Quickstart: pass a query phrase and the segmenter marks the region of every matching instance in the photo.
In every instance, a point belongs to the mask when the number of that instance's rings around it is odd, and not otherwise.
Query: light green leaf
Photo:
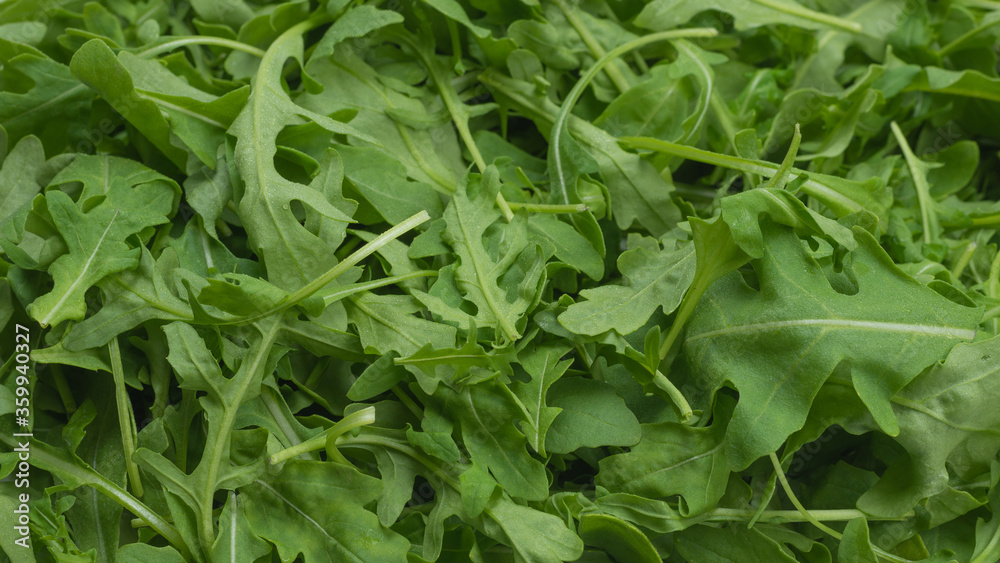
[[[817,262],[807,253],[796,236],[786,228],[765,224],[762,229],[765,240],[764,257],[754,263],[761,290],[750,288],[738,273],[717,281],[702,298],[688,326],[683,349],[700,384],[715,390],[730,381],[741,394],[728,434],[727,454],[730,466],[741,470],[760,457],[776,450],[786,438],[803,424],[814,397],[835,367],[844,360],[850,363],[854,386],[882,429],[893,436],[900,430],[889,400],[931,363],[941,360],[955,344],[973,339],[979,316],[978,310],[954,304],[901,272],[867,232],[855,227],[858,249],[852,253],[851,269],[858,289],[852,296],[834,290]],[[751,363],[740,360],[749,354],[759,359]],[[927,304],[916,309],[910,305],[917,302]],[[895,351],[887,359],[886,350]]]
[[[291,208],[292,201],[304,206],[307,217],[319,222],[349,223],[352,219],[331,203],[324,194],[313,188],[285,178],[275,168],[276,140],[282,129],[302,116],[331,132],[369,138],[349,126],[296,105],[283,88],[282,69],[288,59],[301,60],[303,48],[302,34],[314,23],[307,21],[288,30],[271,44],[254,79],[250,98],[228,132],[237,138],[234,151],[235,165],[243,180],[244,188],[237,198],[239,213],[251,245],[267,269],[269,281],[286,290],[296,290],[336,264],[332,251],[319,236],[302,225]]]
[[[525,437],[512,424],[523,416],[520,410],[509,397],[509,393],[501,392],[495,388],[496,383],[484,383],[464,388],[460,393],[448,392],[448,409],[460,422],[464,441],[474,461],[489,469],[503,488],[511,495],[529,500],[542,500],[548,496],[548,485],[543,465],[527,452]]]
[[[627,493],[652,498],[681,495],[680,514],[684,516],[696,515],[713,507],[725,493],[730,473],[726,461],[726,430],[732,407],[732,401],[720,399],[717,404],[713,424],[707,428],[697,428],[673,422],[642,425],[642,440],[627,453],[612,455],[601,460],[597,483],[613,492]]]
[[[502,222],[501,214],[496,209],[494,203],[499,186],[499,176],[495,167],[490,166],[479,181],[459,188],[445,212],[446,227],[443,237],[453,249],[458,259],[458,264],[455,270],[455,281],[464,298],[476,306],[476,315],[470,315],[429,294],[416,293],[417,297],[434,313],[451,322],[467,327],[471,318],[479,327],[495,327],[497,342],[515,341],[520,337],[526,322],[525,314],[538,302],[545,279],[544,263],[546,258],[542,246],[529,240],[526,217],[519,215],[510,223],[502,226],[503,239],[495,242],[487,238],[487,231],[494,225]],[[470,193],[469,187],[477,188],[477,192]]]
[[[841,561],[849,561],[861,563],[879,563],[876,555],[872,549],[872,545],[869,538],[869,529],[866,520],[862,518],[858,518],[849,522],[843,533],[838,549],[838,559]]]
[[[348,560],[376,563],[404,560],[409,544],[404,538],[380,524],[376,515],[363,507],[376,498],[381,487],[379,480],[364,475],[352,467],[329,462],[291,460],[284,465],[280,473],[272,478],[257,480],[242,489],[246,502],[246,513],[250,527],[254,533],[275,544],[282,559],[290,561],[302,554],[306,561],[337,563]]]
[[[694,278],[696,262],[694,244],[684,244],[678,249],[653,252],[641,247],[622,253],[618,260],[618,269],[624,279],[624,285],[605,285],[592,289],[584,289],[579,293],[588,300],[571,305],[559,318],[559,322],[570,331],[580,334],[597,335],[612,329],[623,335],[630,334],[644,325],[652,314],[661,306],[664,314],[670,314],[678,305]]]
[[[81,157],[76,160],[81,164],[65,169],[53,182],[78,180],[84,182],[85,187],[76,204],[66,193],[56,190],[47,193],[48,211],[70,251],[51,264],[49,271],[56,283],[51,293],[42,296],[29,306],[29,312],[44,326],[70,319],[81,320],[86,312],[84,295],[90,287],[108,275],[137,267],[141,251],[131,247],[125,240],[149,227],[164,223],[173,206],[175,193],[159,175],[152,173],[157,179],[136,185],[122,185],[131,183],[132,178],[118,179],[117,174],[142,165],[112,157]],[[115,182],[92,183],[88,177],[71,174],[86,171],[86,164],[101,161],[106,172],[116,178]],[[89,198],[104,196],[100,204],[84,213]],[[103,189],[100,195],[92,193]]]
[[[560,409],[547,405],[547,394],[552,385],[561,377],[569,367],[572,361],[560,359],[570,350],[569,346],[561,345],[545,345],[522,353],[520,363],[532,378],[528,383],[516,382],[511,389],[528,411],[529,418],[521,428],[533,450],[545,456],[546,434],[552,423],[560,412]]]
[[[654,0],[647,4],[637,17],[634,23],[641,27],[658,31],[675,28],[683,24],[699,13],[706,10],[719,10],[730,14],[735,18],[737,29],[745,29],[767,25],[781,24],[799,27],[806,29],[820,29],[831,27],[856,33],[863,29],[859,24],[824,13],[811,10],[791,0],[751,0],[734,4],[719,0],[710,0],[706,2],[692,2],[688,0]]]
[[[615,394],[610,386],[604,382],[581,378],[563,378],[553,384],[549,391],[548,402],[553,408],[561,409],[546,434],[545,447],[550,453],[569,453],[583,447],[618,446],[633,446],[639,442],[641,433],[638,421],[622,399]]]
[[[18,209],[32,201],[42,188],[35,179],[38,169],[45,161],[44,151],[38,137],[28,136],[20,140],[2,161],[3,165],[0,169],[0,223],[11,217]],[[0,139],[5,145],[6,139]]]

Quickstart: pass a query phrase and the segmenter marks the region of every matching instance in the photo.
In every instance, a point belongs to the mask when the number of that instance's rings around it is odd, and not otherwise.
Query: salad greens
[[[592,562],[993,562],[1000,559],[1000,84],[1000,4],[991,0],[750,0],[739,2],[676,0],[104,0],[0,1],[0,511],[0,552],[10,561]]]

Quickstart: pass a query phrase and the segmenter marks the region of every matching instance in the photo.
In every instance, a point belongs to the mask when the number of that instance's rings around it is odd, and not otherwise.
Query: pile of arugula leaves
[[[10,561],[598,562],[994,562],[1000,559],[1000,154],[1000,4],[992,0],[311,0],[10,0],[0,4],[0,322],[0,513],[14,515],[23,493],[30,497],[30,549],[12,524],[0,528],[0,549]],[[31,469],[22,481],[18,463],[27,430]],[[30,364],[23,355],[15,334],[30,333]]]

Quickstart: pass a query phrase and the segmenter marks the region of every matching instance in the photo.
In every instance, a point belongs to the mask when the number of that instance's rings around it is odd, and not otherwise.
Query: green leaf
[[[164,251],[155,262],[148,250],[142,247],[138,265],[135,270],[126,270],[103,279],[99,284],[105,291],[105,304],[98,313],[74,325],[62,343],[67,350],[75,351],[102,346],[116,336],[152,319],[171,321],[194,319],[189,306],[173,291],[173,271],[178,268],[177,255],[172,250]]]
[[[744,525],[736,524],[720,528],[697,526],[689,529],[678,535],[674,543],[678,553],[688,561],[695,562],[703,562],[736,563],[748,560],[782,562],[792,563],[797,560],[777,542],[769,538],[757,529],[749,529]]]
[[[645,325],[651,315],[661,306],[664,314],[669,314],[679,305],[684,294],[694,278],[696,262],[693,244],[685,244],[676,250],[665,249],[654,251],[641,247],[622,253],[618,259],[618,269],[626,283],[620,286],[605,285],[592,289],[584,289],[579,293],[588,300],[570,306],[559,318],[559,322],[570,331],[580,334],[597,335],[612,329],[623,335],[630,334]]]
[[[305,207],[306,214],[320,224],[350,222],[350,218],[328,200],[319,190],[285,178],[274,167],[274,156],[277,152],[276,140],[281,130],[302,116],[331,132],[369,139],[351,127],[323,115],[317,114],[295,104],[283,88],[282,67],[288,59],[301,60],[303,47],[302,33],[316,24],[310,20],[288,30],[271,44],[255,78],[249,99],[229,130],[236,139],[234,161],[243,181],[243,188],[237,195],[239,215],[246,229],[249,242],[268,270],[270,282],[286,290],[295,290],[314,279],[334,265],[332,251],[319,236],[302,225],[291,208],[292,201]]]
[[[266,480],[258,479],[242,489],[246,500],[246,514],[253,533],[275,544],[282,559],[291,560],[301,554],[310,562],[337,562],[347,560],[379,562],[405,559],[409,544],[403,537],[381,525],[376,515],[363,507],[376,498],[380,487],[379,480],[363,475],[354,468],[334,463],[291,460],[285,464],[278,475]]]
[[[520,409],[509,398],[509,394],[497,390],[494,383],[484,383],[464,388],[460,393],[448,392],[448,409],[460,421],[463,439],[474,461],[481,464],[491,472],[507,493],[528,500],[544,500],[548,494],[548,485],[543,465],[526,451],[526,439],[512,424],[522,416]]]
[[[491,537],[505,539],[523,561],[534,563],[546,563],[554,561],[574,561],[581,556],[583,549],[583,541],[557,517],[501,498],[493,501],[487,505],[485,513],[491,518],[484,522],[487,532]]]
[[[726,490],[730,472],[726,462],[726,429],[731,415],[732,401],[720,399],[717,403],[713,424],[707,428],[697,428],[672,422],[642,425],[642,439],[627,453],[612,455],[601,460],[597,483],[609,490],[654,498],[681,495],[680,512],[683,516],[697,515],[709,509],[721,499]]]
[[[661,30],[674,28],[686,22],[698,13],[707,10],[718,10],[730,13],[735,20],[737,29],[745,29],[765,25],[781,24],[809,29],[820,29],[831,27],[854,33],[860,32],[862,28],[859,24],[824,13],[811,10],[791,0],[751,0],[738,4],[732,4],[717,0],[698,3],[687,0],[655,0],[645,6],[635,20],[635,24],[648,29]]]
[[[763,236],[760,225],[760,216],[765,214],[776,223],[794,228],[798,234],[827,237],[849,251],[857,247],[850,229],[806,207],[797,197],[785,190],[769,188],[759,188],[724,198],[721,203],[723,220],[728,224],[734,240],[751,258],[761,258],[763,254]]]
[[[995,337],[984,341],[956,346],[942,363],[934,365],[919,375],[892,398],[892,408],[899,422],[899,435],[894,439],[908,454],[891,463],[880,481],[860,498],[857,506],[873,515],[901,514],[918,502],[944,490],[949,482],[949,472],[946,466],[957,455],[963,459],[962,464],[972,471],[987,471],[993,456],[988,450],[1000,448],[1000,439],[994,430],[1000,419],[992,406],[994,397],[1000,396],[1000,385],[994,375],[997,371],[996,358],[1000,357],[1000,339]]]
[[[455,345],[457,331],[454,327],[429,321],[413,314],[421,310],[419,302],[412,297],[399,295],[379,295],[372,293],[366,293],[356,297],[349,298],[347,307],[348,319],[356,327],[363,346],[381,355],[392,351],[408,356],[416,352],[426,343],[436,348],[447,348]]]
[[[44,152],[41,144],[37,137],[27,136],[20,140],[2,161],[3,165],[0,169],[0,210],[0,223],[12,217],[18,209],[32,201],[42,189],[36,179],[36,175],[45,160]]]
[[[188,150],[206,166],[215,167],[217,149],[224,140],[224,134],[249,95],[249,89],[245,88],[234,90],[220,99],[198,90],[154,61],[145,60],[124,51],[116,57],[104,41],[95,39],[86,43],[74,54],[70,67],[72,74],[92,88],[140,131],[182,171],[188,168]]]
[[[16,141],[28,135],[34,134],[40,138],[47,151],[51,154],[62,152],[72,140],[78,139],[76,131],[67,139],[67,130],[84,130],[85,126],[81,116],[87,114],[93,96],[84,85],[71,75],[69,67],[48,58],[34,54],[24,53],[3,62],[9,68],[6,72],[14,71],[28,78],[32,87],[26,92],[17,92],[6,88],[0,95],[0,124],[6,131],[11,141]],[[37,6],[33,6],[32,11],[37,11]]]
[[[815,259],[807,253],[792,231],[765,223],[762,228],[766,240],[763,258],[753,263],[761,289],[750,288],[738,273],[717,281],[701,300],[689,324],[684,346],[691,367],[701,384],[714,390],[731,381],[741,396],[728,432],[727,457],[732,468],[743,469],[757,458],[774,451],[804,421],[814,397],[825,380],[841,361],[849,362],[854,386],[881,428],[892,436],[900,432],[889,399],[928,365],[943,358],[955,344],[973,339],[979,314],[975,309],[956,305],[902,273],[866,231],[856,228],[854,232],[859,249],[852,253],[851,269],[858,288],[853,296],[835,291]],[[738,360],[748,354],[760,359],[752,364]],[[887,360],[885,350],[897,351]],[[925,303],[917,309],[911,303]]]
[[[135,268],[139,263],[140,250],[131,247],[125,240],[147,228],[164,223],[173,206],[174,192],[160,176],[148,170],[153,177],[119,176],[142,167],[132,162],[112,157],[84,157],[62,171],[52,182],[84,181],[84,190],[76,204],[66,193],[56,190],[46,193],[49,211],[56,227],[68,246],[68,252],[52,263],[49,270],[55,284],[51,292],[39,298],[29,307],[29,311],[43,326],[57,324],[68,319],[81,320],[86,312],[84,294],[93,285],[108,275]],[[108,175],[116,180],[96,183],[97,178],[87,175],[96,164]],[[102,200],[97,206],[85,211],[92,200]]]
[[[597,514],[588,514],[581,517],[579,533],[585,544],[601,548],[612,556],[618,561],[627,561],[639,563],[658,563],[662,561],[656,550],[648,538],[635,526],[613,516]]]
[[[408,180],[404,168],[397,160],[374,148],[341,146],[337,149],[345,163],[344,175],[364,201],[374,208],[383,219],[391,224],[396,224],[420,211],[426,211],[433,217],[439,217],[443,211],[440,195],[429,186],[425,184]]]
[[[545,447],[551,453],[569,453],[583,447],[618,446],[633,446],[639,442],[641,433],[638,421],[622,399],[615,394],[610,386],[603,382],[581,378],[563,378],[553,384],[549,391],[548,401],[552,408],[561,409],[546,434]]]
[[[545,455],[546,435],[561,409],[547,405],[547,395],[551,387],[566,371],[570,367],[571,361],[561,359],[571,349],[567,345],[544,345],[522,353],[521,364],[531,377],[529,383],[517,382],[512,385],[512,391],[527,409],[529,416],[525,424],[520,425],[522,430],[532,448],[541,455]]]
[[[499,176],[496,168],[490,166],[477,185],[460,187],[445,211],[446,228],[443,237],[454,251],[459,262],[455,270],[455,281],[464,298],[476,306],[476,315],[471,315],[450,305],[430,294],[417,293],[417,297],[434,313],[447,321],[467,326],[472,319],[477,326],[495,327],[498,342],[516,341],[521,336],[526,320],[524,316],[538,301],[545,278],[544,264],[546,257],[542,246],[529,240],[526,217],[519,215],[508,225],[503,225],[500,212],[495,209],[494,202],[499,186]],[[487,233],[495,225],[504,232],[501,240],[496,240]],[[478,188],[478,192],[469,193],[469,187]]]
[[[878,560],[870,542],[868,525],[865,519],[859,518],[849,522],[843,533],[838,549],[838,559],[841,561],[856,561],[860,563],[877,563]]]

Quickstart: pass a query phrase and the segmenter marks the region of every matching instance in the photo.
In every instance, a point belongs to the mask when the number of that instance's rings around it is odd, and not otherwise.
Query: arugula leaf
[[[728,431],[727,456],[732,469],[742,469],[780,444],[801,425],[821,384],[841,361],[849,362],[855,388],[880,427],[891,436],[899,433],[898,421],[888,401],[924,368],[941,359],[956,343],[973,340],[979,311],[952,303],[898,271],[867,231],[854,229],[858,249],[852,253],[851,269],[857,285],[856,294],[844,294],[833,288],[816,260],[808,254],[790,231],[763,223],[762,228],[768,241],[762,258],[754,263],[761,289],[750,288],[739,274],[731,274],[712,286],[693,315],[684,338],[685,353],[703,384],[717,390],[728,380],[740,391],[741,398]],[[738,361],[747,346],[766,359],[752,365]],[[934,308],[912,309],[904,306],[909,300],[934,301]],[[839,339],[855,339],[863,333],[865,343],[849,347]],[[885,350],[898,350],[888,362]],[[794,379],[795,386],[784,385]]]
[[[248,505],[246,513],[250,527],[254,533],[274,543],[283,558],[293,559],[301,553],[310,561],[340,561],[348,558],[360,561],[383,561],[404,558],[409,543],[401,536],[381,526],[375,514],[364,509],[364,505],[376,498],[380,485],[378,480],[364,475],[352,467],[329,463],[294,460],[286,463],[280,475],[267,480],[257,479],[244,489]]]
[[[51,561],[580,561],[993,562],[1000,542],[996,364],[1000,334],[1000,205],[996,200],[1000,17],[992,0],[907,5],[903,0],[575,1],[426,0],[413,2],[347,1],[13,0],[0,4],[0,324],[10,337],[0,342],[0,508],[17,515],[26,494],[30,524],[0,529],[0,559]]]
[[[54,261],[49,268],[55,284],[51,292],[41,297],[30,306],[30,313],[42,325],[58,324],[66,319],[81,320],[86,312],[84,294],[93,285],[108,275],[136,267],[141,250],[129,247],[126,239],[150,227],[164,223],[172,208],[175,195],[168,182],[156,173],[146,177],[131,161],[108,157],[80,157],[60,173],[52,182],[82,181],[85,186],[76,203],[66,193],[56,190],[48,192],[45,197],[48,209],[56,228],[68,245],[68,252]],[[85,212],[94,200],[105,200]],[[136,170],[138,174],[122,175],[130,170]],[[102,178],[90,174],[103,171]]]

